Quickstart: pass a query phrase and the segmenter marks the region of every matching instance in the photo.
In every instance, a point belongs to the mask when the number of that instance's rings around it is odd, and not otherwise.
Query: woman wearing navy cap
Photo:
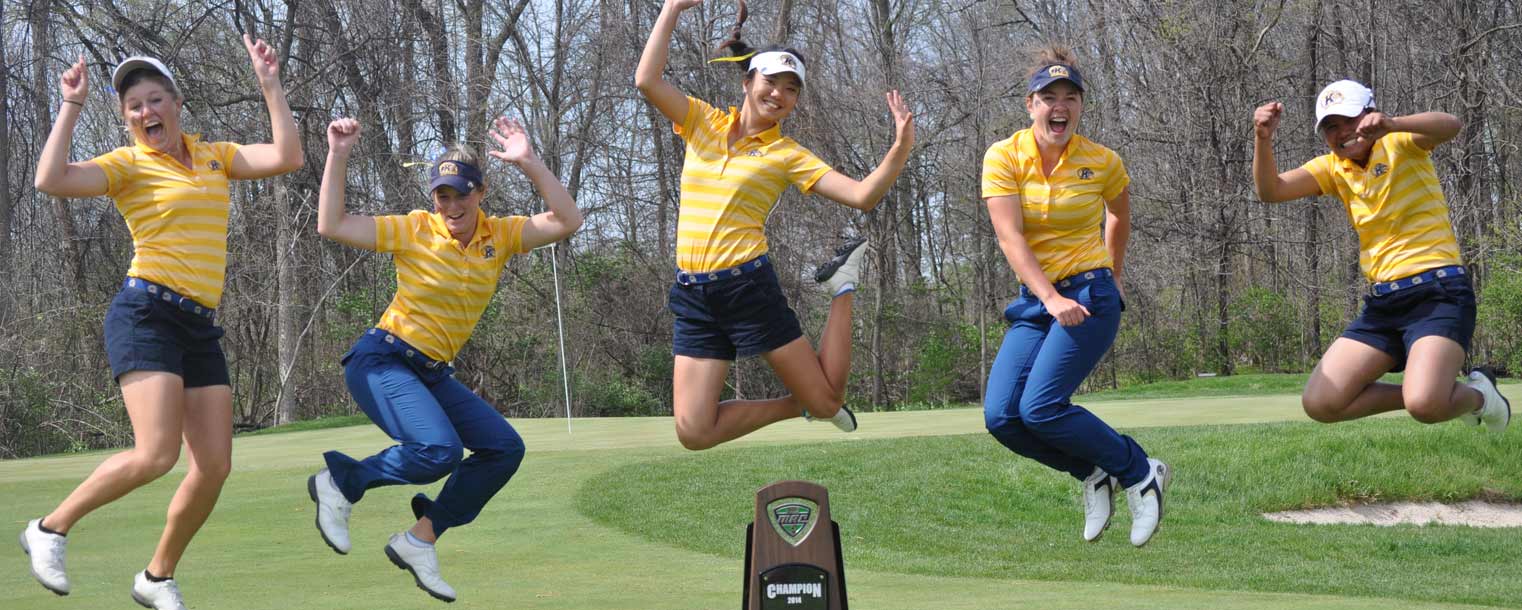
[[[1084,83],[1072,53],[1064,47],[1048,47],[1040,51],[1030,72],[1026,105],[1033,125],[991,146],[984,157],[981,188],[999,244],[1021,285],[1018,297],[1003,312],[1011,326],[991,368],[985,395],[985,418],[988,431],[1010,450],[1081,480],[1085,509],[1084,539],[1094,542],[1109,525],[1116,483],[1125,487],[1133,519],[1130,542],[1141,547],[1158,529],[1171,470],[1164,462],[1150,458],[1132,438],[1120,434],[1088,410],[1071,402],[1071,397],[1114,342],[1124,306],[1119,286],[1129,232],[1129,177],[1118,154],[1077,134],[1084,107]]]
[[[393,564],[412,573],[416,585],[431,596],[447,602],[456,599],[455,589],[442,579],[434,544],[447,529],[470,523],[517,470],[526,452],[522,439],[501,414],[454,377],[450,363],[469,338],[493,294],[508,258],[568,237],[581,225],[581,215],[567,190],[535,154],[520,124],[499,118],[491,135],[501,148],[490,155],[514,164],[533,182],[549,211],[532,216],[489,217],[480,208],[486,189],[479,156],[467,146],[454,146],[432,165],[429,184],[434,211],[375,217],[347,214],[344,210],[345,175],[352,145],[359,139],[359,123],[341,118],[328,127],[330,148],[319,197],[319,234],[353,247],[393,254],[398,290],[376,327],[366,332],[342,360],[348,390],[369,418],[398,443],[360,461],[335,450],[323,455],[327,466],[308,479],[308,493],[316,504],[315,523],[324,541],[340,555],[350,551],[348,521],[353,506],[372,488],[403,484],[424,484],[450,477],[434,501],[419,493],[411,503],[416,522],[406,531],[393,535],[383,550]]]
[[[82,58],[60,76],[63,104],[37,165],[36,188],[59,198],[111,196],[132,234],[135,252],[123,286],[107,312],[104,330],[108,359],[133,427],[133,448],[109,457],[50,514],[30,521],[21,535],[21,545],[30,555],[32,574],[46,589],[65,596],[72,590],[65,569],[65,534],[87,514],[166,474],[179,459],[182,438],[191,455],[188,471],[169,506],[165,529],[149,565],[135,576],[131,597],[145,607],[178,610],[184,607],[173,574],[188,544],[212,512],[231,467],[232,391],[214,312],[221,300],[226,263],[230,181],[264,178],[293,171],[302,165],[301,143],[279,79],[277,54],[264,42],[243,38],[269,112],[273,142],[247,145],[204,141],[179,129],[183,99],[166,65],[153,58],[133,57],[116,66],[112,79],[122,115],[134,143],[83,162],[68,163],[70,140],[88,94],[87,70]]]

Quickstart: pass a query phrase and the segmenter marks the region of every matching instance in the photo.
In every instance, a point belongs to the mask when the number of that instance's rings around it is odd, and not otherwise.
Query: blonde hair
[[[467,144],[457,143],[447,147],[445,151],[434,163],[445,161],[458,161],[472,166],[483,171],[484,177],[484,169],[481,164],[481,159],[477,152]]]
[[[1032,49],[1029,53],[1031,63],[1026,74],[1027,79],[1033,77],[1040,69],[1053,64],[1061,64],[1075,68],[1079,68],[1076,56],[1070,48],[1065,45],[1053,43],[1048,43]]]

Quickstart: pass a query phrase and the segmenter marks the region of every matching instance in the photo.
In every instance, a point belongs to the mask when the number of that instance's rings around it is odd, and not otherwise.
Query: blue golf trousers
[[[366,333],[344,358],[345,379],[351,395],[369,418],[399,444],[359,461],[335,450],[323,454],[334,481],[347,499],[357,503],[369,488],[401,484],[429,484],[449,475],[449,479],[434,502],[421,497],[413,501],[415,515],[430,517],[436,534],[474,520],[484,506],[518,470],[526,450],[521,437],[499,413],[452,376],[453,369],[445,363],[431,360],[395,336],[376,328]],[[465,448],[472,454],[462,459]]]
[[[1008,449],[1081,480],[1090,475],[1096,465],[1129,487],[1144,480],[1148,472],[1147,455],[1131,437],[1121,435],[1091,412],[1071,402],[1071,396],[1108,350],[1117,335],[1123,304],[1113,280],[1106,271],[1086,283],[1069,278],[1070,286],[1057,286],[1060,294],[1083,305],[1092,315],[1074,328],[1061,326],[1038,299],[1025,290],[1003,313],[1011,325],[991,369],[985,394],[985,423],[989,432]]]

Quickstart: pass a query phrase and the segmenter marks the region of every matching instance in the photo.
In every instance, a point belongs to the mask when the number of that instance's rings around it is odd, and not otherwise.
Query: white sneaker
[[[353,505],[345,497],[334,482],[328,469],[324,468],[308,480],[309,495],[316,505],[315,514],[316,527],[325,543],[340,554],[347,554],[351,548],[348,524]]]
[[[45,532],[40,529],[41,518],[31,520],[20,534],[19,539],[21,547],[30,557],[31,571],[36,580],[47,589],[60,596],[68,595],[70,591],[70,583],[67,577],[65,567],[65,553],[67,540],[65,536]]]
[[[1487,372],[1480,370],[1470,371],[1468,386],[1480,392],[1483,398],[1482,405],[1479,410],[1460,416],[1463,421],[1476,425],[1484,424],[1489,431],[1497,433],[1503,432],[1509,424],[1511,413],[1509,402],[1499,392],[1495,384],[1495,379]]]
[[[148,580],[145,570],[137,574],[135,578],[131,596],[141,606],[155,610],[187,610],[176,583],[172,578],[166,581],[156,582]]]
[[[833,424],[840,430],[844,432],[855,432],[858,426],[856,418],[851,410],[847,407],[842,405],[835,415],[827,420]],[[815,421],[816,419],[805,408],[803,416],[807,421]]]
[[[1166,463],[1148,457],[1149,471],[1147,478],[1126,490],[1127,498],[1133,521],[1131,535],[1131,541],[1134,546],[1140,547],[1145,545],[1159,528],[1163,513],[1163,495],[1169,485],[1173,472]]]
[[[1100,468],[1096,467],[1091,475],[1082,481],[1085,520],[1083,536],[1086,541],[1091,542],[1098,540],[1110,524],[1113,508],[1113,498],[1118,481]]]
[[[420,547],[406,539],[406,532],[392,535],[385,549],[385,553],[392,563],[399,568],[411,572],[414,577],[416,585],[431,596],[445,602],[453,602],[456,598],[456,591],[441,578],[435,547]]]
[[[860,279],[862,267],[865,261],[865,254],[869,248],[866,238],[857,238],[836,249],[834,258],[822,265],[816,270],[814,278],[816,282],[821,284],[832,297],[837,297],[847,292],[854,290]]]

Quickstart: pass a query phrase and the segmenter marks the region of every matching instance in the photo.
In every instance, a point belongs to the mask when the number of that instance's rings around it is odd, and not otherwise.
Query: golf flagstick
[[[557,257],[556,242],[539,248],[549,248],[552,267],[552,275],[554,288],[557,322],[557,330],[559,345],[559,352],[566,409],[567,429],[569,435],[572,431],[571,399],[569,389],[569,381],[564,339],[564,331]]]

